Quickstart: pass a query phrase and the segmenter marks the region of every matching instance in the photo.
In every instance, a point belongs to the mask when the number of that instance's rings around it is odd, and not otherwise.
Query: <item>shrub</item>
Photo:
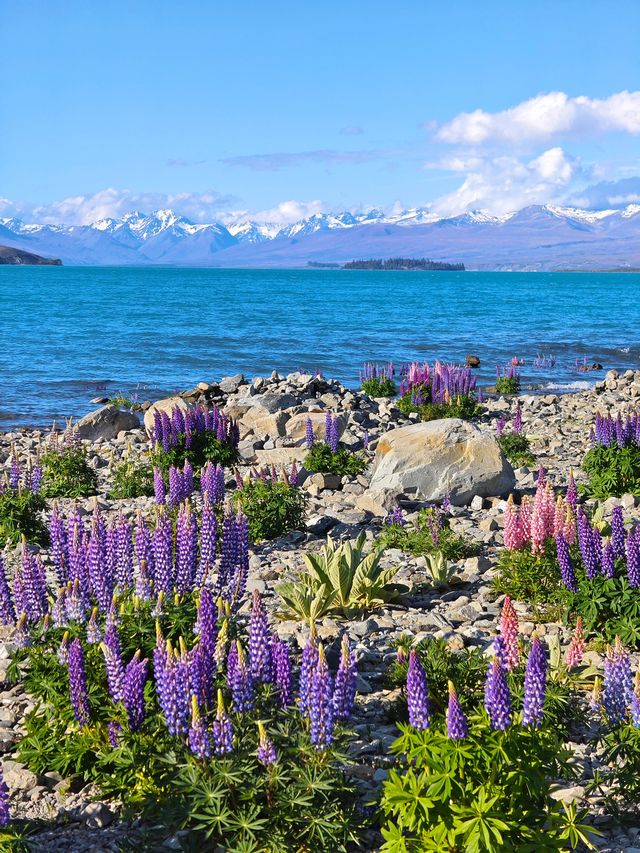
[[[496,392],[500,394],[513,395],[519,393],[521,383],[519,367],[516,364],[512,363],[503,368],[497,365],[496,374]]]
[[[72,498],[85,497],[95,494],[97,490],[97,476],[95,470],[89,466],[87,450],[82,444],[70,422],[62,437],[53,430],[49,438],[48,446],[41,458],[43,474],[43,494],[47,497],[68,497]]]
[[[25,489],[15,490],[6,490],[0,493],[0,540],[7,540],[13,543],[18,542],[23,535],[30,541],[39,544],[46,544],[48,537],[46,527],[41,517],[41,513],[46,507],[46,501],[42,495]]]
[[[170,831],[187,829],[191,844],[245,851],[347,850],[347,845],[357,840],[356,793],[343,772],[347,760],[340,749],[347,740],[343,726],[352,706],[356,664],[347,643],[334,681],[321,648],[312,639],[306,649],[307,671],[300,676],[300,700],[296,705],[291,689],[291,663],[288,647],[272,635],[261,601],[255,595],[248,633],[238,628],[233,617],[217,617],[213,597],[188,595],[164,609],[155,628],[154,603],[136,601],[130,588],[119,600],[119,624],[106,631],[103,612],[92,624],[103,644],[79,620],[43,633],[40,624],[30,630],[36,643],[20,651],[12,667],[27,663],[26,687],[38,702],[25,721],[26,733],[17,750],[20,757],[36,774],[50,769],[94,784],[104,797],[122,800],[131,815],[139,814]],[[195,615],[198,638],[192,643]],[[316,685],[310,702],[310,680]]]
[[[354,544],[346,542],[336,547],[330,536],[320,553],[307,553],[303,555],[306,569],[294,582],[282,583],[276,589],[285,605],[285,612],[294,616],[315,621],[330,612],[337,612],[346,615],[380,606],[400,595],[401,588],[390,584],[391,579],[397,574],[398,568],[394,567],[385,570],[380,567],[383,548],[377,545],[366,556],[363,549],[366,534],[361,533]]]
[[[385,547],[398,548],[406,553],[416,556],[435,554],[442,554],[445,559],[453,561],[464,559],[477,553],[477,547],[457,535],[451,530],[448,519],[441,509],[434,507],[420,510],[416,523],[410,527],[405,524],[401,514],[394,519],[390,515],[377,541]]]
[[[587,843],[591,829],[579,822],[586,816],[553,800],[550,795],[550,781],[559,777],[571,778],[572,771],[569,761],[571,754],[562,744],[552,727],[538,729],[511,725],[504,731],[492,731],[486,716],[470,717],[467,737],[454,739],[433,727],[421,731],[400,723],[401,734],[391,750],[408,763],[404,770],[391,770],[383,789],[380,807],[386,819],[382,831],[385,841],[381,848],[386,853],[421,853],[425,851],[493,851],[511,849],[574,849],[580,841]]]
[[[287,482],[258,479],[244,482],[241,487],[231,494],[232,503],[243,511],[247,517],[249,526],[249,533],[252,541],[256,542],[275,538],[295,529],[300,529],[303,525],[305,509],[305,500],[301,490]]]
[[[501,449],[510,463],[515,467],[519,467],[523,466],[532,467],[535,465],[535,458],[531,452],[530,443],[527,437],[523,433],[509,432],[501,435],[497,437],[497,441]]]
[[[585,455],[582,465],[583,469],[590,477],[589,485],[583,488],[589,496],[602,499],[627,493],[637,494],[640,490],[640,415],[635,413],[624,420],[620,417],[596,416],[595,429],[591,432],[592,447]]]
[[[128,499],[143,496],[150,496],[154,494],[154,485],[153,468],[150,463],[138,463],[132,459],[127,459],[114,467],[112,472],[113,480],[113,486],[110,492],[111,499]]]
[[[227,467],[232,466],[238,459],[239,432],[236,424],[215,406],[212,411],[204,407],[197,407],[183,411],[176,406],[170,416],[163,412],[155,411],[151,441],[153,449],[151,463],[166,472],[171,466],[182,467],[187,459],[195,470],[203,467],[207,461]]]
[[[469,368],[452,365],[446,365],[436,360],[433,370],[428,363],[423,364],[413,363],[403,370],[403,379],[400,386],[400,398],[397,403],[398,408],[406,415],[416,411],[423,421],[445,418],[455,418],[470,419],[479,415],[482,411],[474,396],[475,378]]]
[[[366,362],[360,372],[360,379],[362,391],[372,397],[392,397],[396,395],[397,389],[393,380],[394,372],[394,367],[392,363],[381,366],[377,364]]]
[[[339,447],[334,453],[326,443],[315,442],[306,456],[303,464],[308,471],[354,477],[366,470],[368,462],[362,455],[354,453],[343,447]]]

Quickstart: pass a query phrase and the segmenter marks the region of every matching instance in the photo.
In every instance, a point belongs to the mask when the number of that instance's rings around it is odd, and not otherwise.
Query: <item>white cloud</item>
[[[454,191],[436,200],[433,204],[433,211],[443,216],[456,215],[469,210],[480,209],[499,215],[533,204],[543,204],[562,199],[575,180],[585,173],[580,162],[558,147],[553,147],[528,162],[513,156],[500,156],[474,159],[462,185]],[[456,163],[450,164],[446,159],[438,164],[429,164],[429,167],[448,168],[457,173]]]
[[[592,99],[585,96],[569,97],[565,92],[552,92],[539,95],[504,111],[490,113],[479,109],[472,112],[462,113],[436,130],[435,137],[441,142],[474,146],[492,142],[516,144],[548,141],[555,138],[578,134],[584,136],[613,131],[640,134],[640,91],[623,91],[602,99]]]
[[[134,210],[149,212],[165,208],[171,208],[180,214],[197,221],[214,221],[219,218],[221,209],[236,201],[233,197],[222,195],[212,190],[196,193],[189,192],[172,194],[138,192],[108,188],[92,194],[71,196],[62,200],[40,205],[31,205],[0,198],[0,213],[4,216],[15,216],[44,224],[54,224],[59,223],[83,225],[108,217],[117,218]]]
[[[271,208],[253,213],[247,213],[247,217],[258,222],[266,222],[280,224],[291,224],[315,214],[326,212],[331,208],[320,200],[303,201],[291,200],[286,200]]]

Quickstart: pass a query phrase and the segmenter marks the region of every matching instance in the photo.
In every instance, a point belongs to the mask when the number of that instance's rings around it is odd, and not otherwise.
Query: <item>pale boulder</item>
[[[389,494],[404,494],[416,500],[439,502],[448,494],[454,505],[467,505],[476,494],[484,497],[508,494],[515,486],[515,477],[512,469],[493,436],[475,425],[459,419],[444,419],[423,423],[419,423],[391,430],[381,437],[377,445],[373,474],[369,489],[372,494],[383,493],[388,503]]]
[[[134,413],[118,409],[115,405],[108,404],[89,413],[77,422],[77,432],[80,438],[92,441],[102,439],[109,440],[117,437],[119,432],[132,430],[140,427],[140,421]]]

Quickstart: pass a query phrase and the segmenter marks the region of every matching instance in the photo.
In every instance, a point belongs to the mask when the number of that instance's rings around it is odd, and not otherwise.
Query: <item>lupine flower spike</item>
[[[484,704],[490,719],[492,730],[505,730],[511,724],[511,709],[510,694],[505,673],[497,657],[494,657],[489,665],[487,677],[485,684]]]
[[[512,670],[518,666],[519,660],[518,631],[518,618],[514,608],[509,597],[507,595],[504,600],[501,613],[500,630],[502,636],[504,640],[506,656],[506,666],[508,670]]]
[[[446,718],[447,728],[447,734],[449,738],[454,740],[463,739],[468,736],[468,724],[459,702],[458,696],[453,683],[449,680],[448,685],[449,698]]]
[[[415,650],[411,649],[409,656],[409,664],[407,672],[407,699],[410,724],[417,729],[428,729],[430,722],[428,688],[426,675]]]
[[[542,721],[546,690],[547,659],[545,650],[537,635],[534,634],[525,672],[522,724],[526,726],[540,727]]]
[[[277,758],[276,750],[272,741],[268,736],[262,721],[258,721],[257,726],[258,727],[259,741],[257,752],[258,760],[266,767],[268,767],[275,763]]]
[[[585,648],[585,637],[583,627],[582,617],[578,616],[575,627],[566,655],[566,663],[567,669],[573,669],[581,664]]]

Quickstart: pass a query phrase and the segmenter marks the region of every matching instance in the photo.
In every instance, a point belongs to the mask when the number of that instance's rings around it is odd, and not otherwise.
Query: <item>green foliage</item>
[[[189,460],[195,470],[204,466],[207,461],[227,467],[233,466],[239,459],[237,448],[231,442],[221,441],[210,430],[200,432],[193,432],[191,436],[191,446],[187,449],[185,445],[185,438],[184,433],[180,434],[177,445],[165,453],[161,445],[157,443],[151,455],[151,465],[166,471],[172,466],[183,468],[185,460]]]
[[[387,397],[394,397],[398,391],[395,383],[391,377],[384,376],[382,377],[374,377],[366,379],[362,382],[362,392],[374,398]]]
[[[598,790],[604,794],[608,807],[617,812],[630,810],[634,811],[640,801],[640,728],[630,723],[624,723],[608,730],[603,736],[599,744],[598,756],[607,769],[596,769],[589,793]]]
[[[532,555],[530,545],[520,549],[504,549],[499,556],[498,565],[499,573],[493,578],[493,585],[497,592],[508,595],[515,600],[527,602],[531,604],[550,604],[565,607],[571,600],[571,595],[562,582],[554,542],[548,542],[542,554]]]
[[[498,394],[513,395],[519,394],[520,386],[520,380],[516,377],[501,376],[497,378],[495,387]]]
[[[282,535],[293,529],[300,529],[303,525],[305,506],[304,494],[298,488],[283,482],[272,482],[268,480],[251,480],[245,482],[242,488],[233,492],[231,498],[232,502],[236,508],[241,507],[248,520],[250,539],[255,542],[271,539]]]
[[[329,536],[321,552],[304,554],[305,570],[294,582],[281,583],[276,589],[284,603],[287,615],[314,621],[331,612],[338,612],[347,615],[381,606],[399,595],[402,589],[389,583],[397,573],[398,566],[384,570],[380,566],[383,548],[376,545],[366,556],[363,549],[366,537],[363,531],[354,543],[346,541],[337,547]]]
[[[571,599],[570,608],[572,614],[582,616],[586,635],[596,635],[603,638],[608,642],[612,642],[617,635],[627,647],[640,648],[640,593],[638,589],[630,586],[623,565],[623,561],[618,561],[617,571],[613,578],[608,578],[598,575],[592,579],[587,579],[582,571],[577,571],[579,590]]]
[[[54,771],[96,785],[102,796],[123,801],[125,817],[142,817],[167,831],[186,830],[185,849],[254,851],[258,853],[280,853],[319,850],[344,851],[356,840],[361,818],[356,814],[356,792],[344,773],[349,761],[341,750],[348,733],[337,727],[335,746],[319,754],[309,742],[308,725],[295,708],[279,709],[271,685],[256,685],[255,711],[231,715],[234,732],[234,750],[229,756],[201,761],[192,756],[185,738],[171,737],[161,717],[152,678],[145,688],[146,719],[139,732],[130,732],[123,707],[112,703],[108,695],[104,658],[99,646],[83,643],[92,722],[81,728],[75,720],[69,697],[67,669],[55,655],[64,631],[52,628],[46,633],[34,627],[32,646],[18,650],[7,675],[14,681],[25,666],[24,687],[37,703],[24,720],[25,734],[18,747],[18,756],[35,773]],[[151,659],[155,642],[155,603],[137,601],[131,592],[121,598],[118,629],[124,662],[131,658],[134,648],[141,648],[143,658]],[[191,595],[164,602],[160,623],[163,634],[177,648],[181,637],[192,637],[196,598]],[[277,762],[267,769],[257,760],[257,720],[261,720],[276,749]],[[238,629],[232,616],[220,622],[221,637],[235,637]],[[112,747],[108,735],[108,723],[120,723],[119,746]],[[69,636],[84,639],[85,627],[72,622]],[[226,691],[224,673],[216,674],[216,686]]]
[[[386,819],[382,832],[385,842],[380,849],[386,853],[420,853],[446,850],[452,853],[519,850],[572,850],[581,841],[589,846],[589,828],[579,823],[585,817],[551,799],[549,783],[557,778],[571,778],[570,751],[562,744],[553,728],[547,725],[539,730],[512,725],[505,731],[492,731],[485,714],[470,718],[469,736],[461,740],[451,740],[435,726],[419,732],[406,725],[399,725],[401,733],[391,750],[402,757],[402,769],[392,770],[384,785],[380,806]]]
[[[6,540],[13,543],[17,543],[23,535],[30,542],[42,545],[47,543],[48,539],[47,528],[41,516],[42,511],[46,508],[46,502],[43,496],[24,489],[16,491],[8,489],[0,494],[0,541],[3,545]]]
[[[154,485],[153,466],[149,463],[138,463],[132,459],[127,459],[113,468],[112,475],[114,484],[109,494],[112,499],[121,499],[136,498],[142,496],[152,496],[154,492]]]
[[[72,498],[85,497],[95,494],[97,490],[97,476],[95,470],[89,466],[86,448],[80,445],[61,445],[42,454],[43,482],[43,494],[47,497],[68,497]]]
[[[524,466],[531,467],[535,466],[535,458],[531,452],[529,439],[522,433],[509,432],[503,434],[497,438],[497,442],[508,460],[514,467],[519,467]]]
[[[468,420],[478,417],[482,414],[483,409],[477,402],[473,395],[461,395],[453,398],[448,402],[440,403],[424,402],[419,404],[412,401],[412,391],[407,391],[396,403],[398,409],[407,415],[413,412],[418,412],[422,421],[428,421],[446,418],[457,418]]]
[[[640,494],[640,446],[628,445],[620,448],[615,442],[608,447],[598,445],[589,450],[585,455],[582,464],[582,468],[590,477],[589,484],[582,489],[588,496],[604,500],[611,496],[620,496],[625,493]]]
[[[414,556],[418,556],[441,553],[445,558],[454,562],[475,555],[477,551],[477,547],[455,534],[451,529],[447,518],[438,508],[426,508],[419,511],[417,522],[413,526],[392,524],[385,525],[377,541],[385,547],[398,548],[405,552]]]
[[[114,397],[109,398],[108,403],[119,408],[124,409],[133,410],[136,405],[133,400],[122,392],[118,392]]]
[[[310,449],[304,461],[304,466],[308,471],[354,477],[363,472],[367,468],[368,462],[362,455],[350,451],[344,447],[340,447],[334,454],[326,443],[316,441]]]

